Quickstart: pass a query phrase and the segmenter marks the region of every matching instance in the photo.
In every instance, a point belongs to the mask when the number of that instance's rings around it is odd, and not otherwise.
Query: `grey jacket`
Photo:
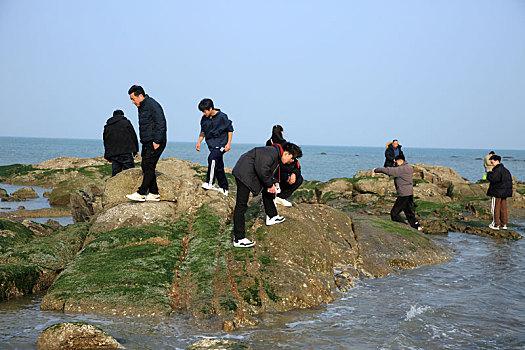
[[[398,196],[408,196],[413,195],[413,169],[411,165],[405,162],[401,166],[395,167],[386,167],[376,168],[375,172],[379,173],[383,173],[394,177],[394,181],[396,189]]]

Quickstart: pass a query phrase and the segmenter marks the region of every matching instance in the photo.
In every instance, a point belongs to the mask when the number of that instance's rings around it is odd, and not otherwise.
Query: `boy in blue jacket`
[[[200,124],[201,130],[198,141],[195,147],[199,152],[201,143],[204,139],[210,151],[208,158],[208,170],[206,178],[206,182],[202,184],[202,188],[206,190],[216,190],[227,196],[229,187],[227,179],[224,170],[224,166],[223,157],[224,153],[230,150],[233,132],[234,131],[232,123],[228,118],[228,116],[219,109],[215,109],[212,99],[206,98],[199,102],[198,108],[203,114]],[[214,186],[215,177],[217,178],[218,188]]]

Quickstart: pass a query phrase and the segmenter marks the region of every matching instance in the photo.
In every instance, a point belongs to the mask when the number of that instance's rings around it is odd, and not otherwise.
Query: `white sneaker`
[[[417,230],[421,232],[423,232],[423,227],[419,226],[418,226]]]
[[[278,197],[277,196],[274,200],[274,202],[277,206],[277,204],[287,207],[292,207],[292,203],[289,201],[285,199]]]
[[[269,226],[284,222],[285,220],[285,218],[281,216],[277,215],[272,218],[268,218],[270,217],[266,216],[266,225]]]
[[[492,222],[490,225],[489,223],[489,228],[490,228],[494,230],[498,230],[500,229],[499,226],[495,226]]]
[[[146,199],[147,198],[143,195],[141,195],[137,192],[134,193],[129,195],[126,195],[127,198],[133,201],[144,202]]]
[[[201,187],[206,190],[215,189],[217,188],[212,184],[207,183],[209,182],[204,182]]]
[[[253,247],[255,244],[255,242],[253,242],[246,238],[243,238],[243,239],[236,241],[234,239],[233,243],[234,247],[245,248]]]
[[[505,230],[509,229],[508,228],[507,225],[503,225],[501,228]]]
[[[215,190],[221,193],[226,196],[228,196],[228,190],[221,188],[216,187],[212,189]]]
[[[149,193],[145,198],[146,201],[156,201],[156,202],[160,201],[160,196],[159,194],[155,194]]]

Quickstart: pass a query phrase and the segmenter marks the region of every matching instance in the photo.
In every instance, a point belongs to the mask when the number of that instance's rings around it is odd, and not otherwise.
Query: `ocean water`
[[[325,181],[337,177],[353,177],[358,170],[368,169],[383,166],[385,147],[315,146],[303,145],[303,157],[300,161],[302,168],[303,177],[308,180],[316,180]],[[0,165],[19,164],[37,164],[49,159],[66,156],[75,157],[95,157],[103,155],[104,151],[102,140],[84,140],[0,137]],[[472,182],[479,180],[484,172],[481,159],[491,150],[422,148],[412,148],[408,146],[402,146],[408,162],[444,166],[453,168],[463,177]],[[205,165],[207,161],[208,152],[205,146],[200,153],[194,149],[194,143],[182,142],[169,142],[161,158],[173,157],[183,159]],[[493,150],[504,158],[504,164],[518,180],[525,181],[525,150]],[[224,158],[226,167],[233,167],[241,154],[256,146],[263,145],[266,140],[260,140],[260,144],[232,144],[232,150],[227,153]]]
[[[36,294],[0,303],[0,349],[34,349],[39,334],[47,327],[59,322],[84,321],[100,327],[114,336],[129,349],[184,349],[194,342],[209,337],[243,341],[257,349],[525,349],[525,240],[509,242],[460,233],[449,233],[449,236],[436,236],[435,240],[455,250],[452,261],[444,264],[424,266],[380,279],[365,279],[332,303],[314,309],[283,313],[263,314],[258,329],[242,329],[232,333],[208,331],[192,327],[185,315],[177,314],[163,318],[116,318],[94,315],[66,314],[39,310],[43,294]],[[357,170],[373,168],[383,164],[384,147],[345,147],[303,146],[304,156],[301,161],[304,178],[326,181],[331,178],[353,176]],[[100,140],[61,140],[0,137],[0,145],[4,151],[0,156],[0,165],[19,163],[34,164],[60,156],[95,157],[104,153]],[[462,176],[473,182],[482,177],[483,171],[481,159],[489,150],[423,149],[404,147],[404,151],[410,163],[422,163],[452,167]],[[171,156],[205,164],[208,152],[195,152],[193,143],[169,143],[163,157]],[[525,151],[496,150],[498,154],[509,157],[503,162],[519,180],[525,180]],[[225,157],[226,165],[231,167],[242,153],[256,145],[235,145]],[[49,206],[44,198],[20,203],[30,209]],[[521,235],[525,233],[525,222],[514,222]],[[0,185],[11,193],[20,186]],[[16,203],[3,202],[8,210],[13,210]],[[36,188],[40,194],[47,189]]]

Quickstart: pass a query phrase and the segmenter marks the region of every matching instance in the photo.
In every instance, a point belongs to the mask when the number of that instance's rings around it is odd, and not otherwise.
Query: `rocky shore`
[[[234,180],[228,175],[233,188],[228,198],[215,191],[205,191],[200,188],[206,169],[198,164],[172,158],[161,160],[157,169],[162,202],[130,203],[124,195],[135,191],[141,180],[140,168],[130,169],[110,179],[111,167],[102,159],[59,158],[36,165],[0,166],[0,182],[28,186],[51,187],[50,203],[63,206],[57,211],[71,213],[76,224],[64,227],[31,223],[27,209],[0,214],[0,301],[42,290],[48,290],[40,306],[43,310],[123,316],[156,316],[185,311],[197,325],[231,331],[239,327],[256,327],[260,313],[304,309],[331,302],[362,278],[384,277],[399,270],[446,262],[452,252],[433,242],[431,235],[455,231],[511,240],[521,239],[520,235],[512,230],[491,231],[488,227],[490,212],[485,183],[473,184],[462,178],[452,169],[421,164],[414,165],[416,209],[425,230],[423,235],[405,225],[389,221],[389,211],[395,199],[393,180],[383,175],[371,177],[371,170],[359,171],[354,177],[334,179],[326,182],[306,181],[293,196],[294,206],[290,208],[278,207],[280,214],[287,218],[283,224],[268,227],[264,225],[262,205],[257,197],[250,202],[247,217],[248,237],[258,242],[254,249],[234,249],[231,242],[231,221],[235,195]],[[511,218],[525,217],[525,185],[515,181]],[[1,191],[2,199],[13,197]]]

